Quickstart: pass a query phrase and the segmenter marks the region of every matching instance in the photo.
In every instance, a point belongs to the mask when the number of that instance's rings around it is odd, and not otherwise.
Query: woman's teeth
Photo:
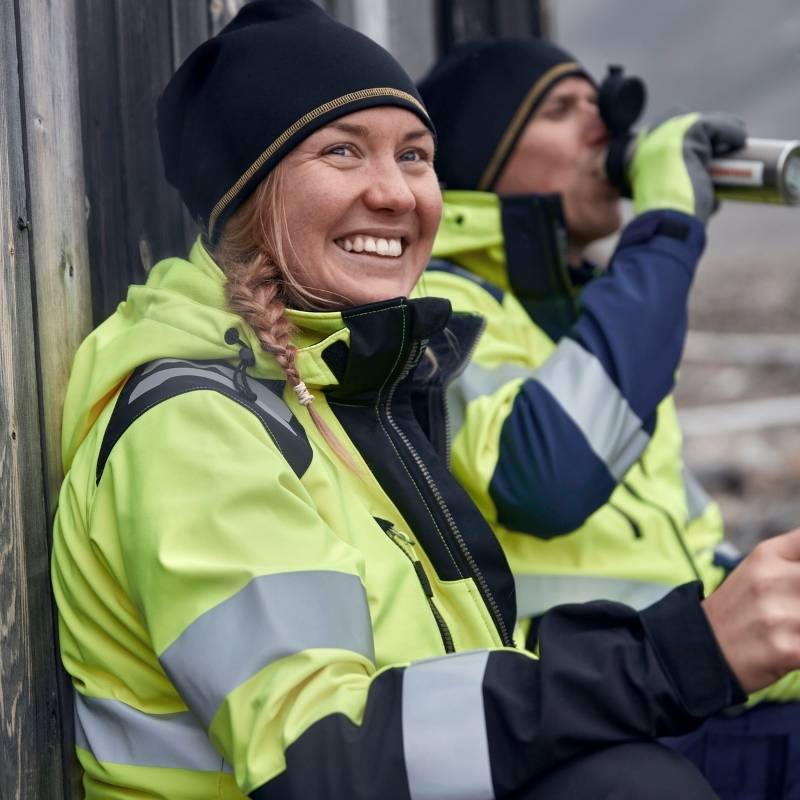
[[[336,244],[346,251],[359,253],[363,252],[390,257],[399,257],[402,253],[403,248],[401,239],[394,239],[376,238],[358,235],[351,238],[340,239],[336,240]]]

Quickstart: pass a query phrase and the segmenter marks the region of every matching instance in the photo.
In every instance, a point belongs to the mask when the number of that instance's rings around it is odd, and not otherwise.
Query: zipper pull
[[[395,528],[393,523],[387,520],[377,517],[373,517],[377,523],[386,534],[395,539],[399,539],[403,542],[413,547],[415,545],[415,541],[406,534]]]

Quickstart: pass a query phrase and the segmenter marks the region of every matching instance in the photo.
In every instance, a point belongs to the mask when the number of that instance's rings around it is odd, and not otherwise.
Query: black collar
[[[505,247],[507,276],[512,291],[534,321],[553,339],[560,338],[577,320],[576,292],[565,262],[566,242],[566,230],[560,194],[538,195],[501,196],[501,215]]]
[[[340,341],[323,350],[322,358],[337,378],[338,385],[327,390],[327,395],[336,400],[356,400],[363,395],[370,396],[409,369],[409,361],[415,353],[419,355],[430,338],[442,335],[451,318],[451,306],[449,301],[440,298],[396,299],[358,307],[342,312],[342,318],[350,333],[350,345]]]

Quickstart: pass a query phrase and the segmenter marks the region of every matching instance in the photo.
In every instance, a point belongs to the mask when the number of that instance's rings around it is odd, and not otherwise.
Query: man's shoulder
[[[492,305],[503,305],[506,295],[504,291],[490,282],[454,262],[443,259],[432,259],[429,264],[420,282],[423,293],[428,294],[438,294],[433,289],[446,292],[445,296],[449,297],[452,292],[473,296]]]

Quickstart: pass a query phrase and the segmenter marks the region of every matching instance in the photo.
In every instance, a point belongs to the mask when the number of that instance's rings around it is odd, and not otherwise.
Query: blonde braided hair
[[[298,397],[298,401],[306,408],[318,430],[340,459],[352,469],[358,471],[352,457],[312,405],[314,397],[304,385],[296,365],[296,348],[291,341],[296,329],[286,314],[286,306],[309,310],[329,308],[331,303],[300,283],[287,267],[286,251],[291,245],[283,201],[283,164],[278,164],[226,224],[219,242],[213,252],[215,260],[227,276],[226,291],[230,307],[255,331],[262,349],[272,354]]]

